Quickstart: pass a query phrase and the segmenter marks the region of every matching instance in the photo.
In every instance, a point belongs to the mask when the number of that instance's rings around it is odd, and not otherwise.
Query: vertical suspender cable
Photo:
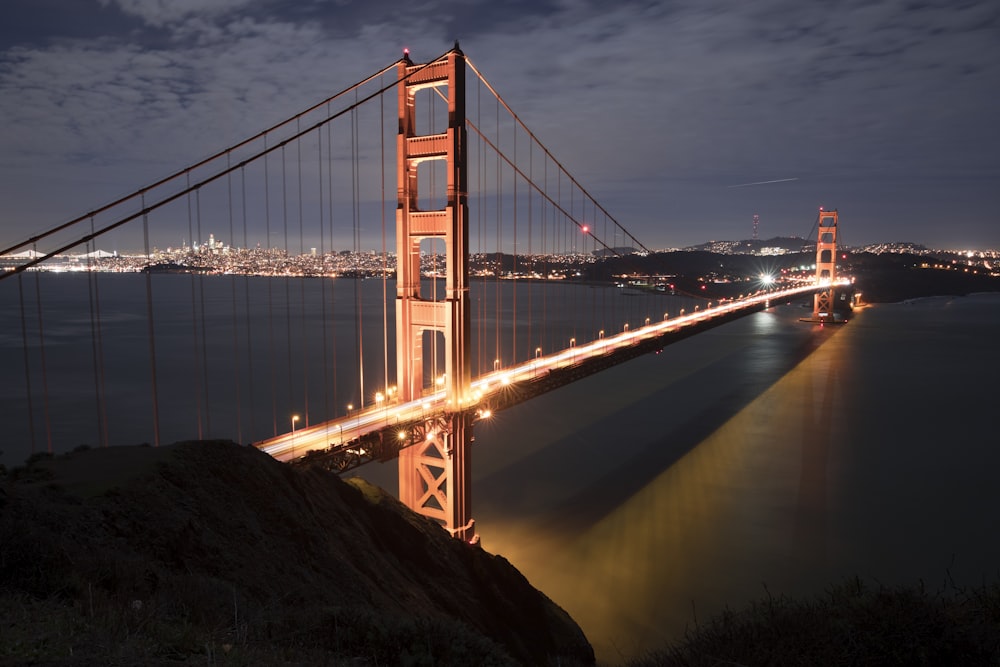
[[[338,401],[337,350],[336,335],[337,331],[335,315],[336,311],[335,300],[337,283],[335,279],[331,284],[330,310],[331,326],[330,344],[332,351],[332,362],[330,370],[333,380],[333,395],[332,399],[334,408],[330,413],[334,415],[339,407]],[[329,161],[327,173],[328,182],[329,212],[328,218],[330,233],[330,244],[332,253],[334,246],[334,189],[332,144],[333,128],[331,123],[328,127],[327,140],[327,160]],[[328,102],[327,107],[327,116],[330,117],[330,106]]]
[[[249,440],[252,442],[256,440],[255,415],[256,417],[253,364],[254,356],[253,352],[251,318],[250,289],[250,277],[244,274],[244,296],[245,302],[244,307],[246,327],[247,375],[248,379],[249,407]],[[243,249],[249,253],[249,246],[247,228],[246,174],[244,165],[240,167],[241,180],[242,216],[243,238]]]
[[[28,412],[28,418],[31,454],[35,454],[36,444],[36,440],[32,391],[28,342],[24,301],[24,294],[22,280],[22,274],[17,275],[18,285],[23,356],[24,361],[25,381]]]
[[[499,151],[497,151],[496,160],[496,173],[495,177],[496,183],[496,241],[495,246],[496,250],[495,279],[495,314],[496,358],[502,358],[501,337],[501,326],[502,308],[501,287],[500,283],[502,270],[501,223],[501,205],[500,198],[501,188],[500,183],[501,175],[500,170],[501,160]],[[499,144],[499,98],[496,102],[495,118],[497,140]],[[516,364],[516,358],[512,358],[510,364]]]
[[[565,208],[562,198],[562,170],[559,166],[556,173],[557,179],[556,190],[557,194],[556,201],[561,211],[554,212],[553,225],[553,234],[554,252],[562,255],[562,269],[564,279],[560,281],[559,291],[561,296],[560,303],[568,303],[565,266],[566,253],[567,249],[565,233],[567,228],[564,212]],[[558,326],[546,332],[546,338],[550,339],[556,335],[558,331]]]
[[[240,363],[239,356],[239,341],[237,319],[237,289],[236,284],[237,278],[234,273],[230,278],[231,295],[233,372],[234,389],[236,404],[236,437],[238,443],[242,443],[241,393],[239,367]],[[229,244],[231,252],[235,251],[237,245],[234,233],[233,207],[232,174],[228,173],[227,179],[228,216],[229,226]],[[231,154],[227,152],[227,168],[231,165]]]
[[[571,286],[571,297],[573,316],[571,324],[572,335],[576,336],[577,328],[582,311],[580,282],[576,278],[576,268],[579,262],[579,247],[580,233],[578,213],[582,215],[575,207],[575,189],[570,178],[569,193],[569,217],[566,225],[567,241],[567,247],[571,261],[570,265],[573,269]]]
[[[358,131],[358,122],[356,107],[351,109],[351,141],[352,163],[352,212],[354,259],[355,312],[357,320],[356,337],[356,347],[359,363],[359,378],[360,394],[359,401],[361,409],[365,406],[363,348],[363,309],[360,276],[362,269],[360,264],[361,252],[360,211],[360,189]],[[355,95],[357,103],[357,90]]]
[[[481,262],[484,258],[484,221],[483,200],[485,161],[485,153],[483,140],[477,141],[476,174],[477,189],[476,198],[478,231],[477,235],[478,253]],[[477,325],[479,372],[483,374],[485,349],[484,345],[485,283],[481,278],[479,293],[477,300]],[[476,124],[481,127],[481,94],[482,82],[477,78]]]
[[[607,304],[607,289],[602,289],[602,299],[601,320],[599,324],[595,325],[592,335],[596,337],[596,331],[605,328],[604,323],[606,322],[608,309]],[[607,237],[607,229],[608,219],[605,214],[603,221],[602,237],[606,239]],[[604,265],[611,260],[611,257],[605,253],[603,260]],[[613,277],[609,275],[608,278]]]
[[[277,383],[273,315],[273,283],[276,275],[272,269],[267,281],[268,346],[269,370],[271,394],[272,428],[272,436],[277,436],[277,400],[276,387]],[[274,257],[271,243],[269,169],[268,153],[265,151],[264,162],[265,202],[265,217],[267,260],[273,263]],[[265,150],[267,147],[267,139],[265,134],[264,141]]]
[[[284,242],[285,265],[286,269],[283,279],[285,290],[285,325],[286,347],[286,369],[288,384],[288,392],[286,406],[291,408],[293,412],[295,403],[293,377],[292,348],[291,306],[290,285],[292,279],[290,269],[291,261],[288,238],[288,210],[286,154],[286,146],[282,144],[281,149],[282,181],[282,218]]]
[[[379,125],[380,147],[380,195],[382,256],[382,303],[383,325],[383,352],[384,386],[387,390],[389,386],[388,337],[387,313],[388,305],[387,283],[388,275],[386,237],[386,214],[385,177],[385,158],[384,93],[379,96],[379,105],[380,121]],[[401,248],[396,251],[401,252]]]
[[[207,325],[205,305],[205,294],[204,290],[205,278],[203,273],[199,272],[197,279],[200,300],[201,336],[201,344],[202,352],[201,357],[203,380],[204,409],[206,432],[206,437],[211,438],[212,432],[210,415],[209,384],[208,380],[209,376],[209,356],[207,352]],[[199,248],[203,249],[201,222],[200,187],[195,192],[197,229]]]
[[[309,379],[306,328],[306,307],[305,290],[306,278],[304,274],[299,276],[300,292],[300,327],[301,331],[303,387],[303,415],[304,425],[308,427],[310,423],[309,408]],[[305,254],[304,249],[304,230],[302,168],[302,148],[303,138],[296,139],[297,155],[298,204],[299,222],[300,262]],[[299,132],[300,121],[297,120],[297,135]]]
[[[545,335],[547,326],[547,303],[549,270],[549,251],[546,247],[547,235],[547,226],[548,212],[549,208],[543,198],[541,202],[541,240],[541,251],[543,259],[543,272],[545,280],[545,287],[542,293],[542,312],[541,327],[539,341],[543,339]],[[548,185],[548,156],[546,153],[543,157],[543,189],[547,198],[549,196]]]
[[[309,357],[306,345],[306,275],[299,275],[299,325],[302,335],[302,417],[306,426],[309,426]],[[306,254],[305,239],[305,221],[303,217],[302,186],[302,147],[303,137],[295,140],[296,155],[298,159],[299,200],[299,260]],[[295,120],[295,134],[299,133],[300,121]]]
[[[52,454],[52,440],[48,389],[43,320],[41,301],[39,271],[35,271],[35,283],[36,301],[42,374],[43,396],[43,410],[46,434],[47,452]],[[33,245],[33,250],[37,252],[37,248]]]
[[[97,439],[101,446],[106,446],[106,441],[104,435],[104,425],[102,419],[102,402],[100,388],[96,325],[94,309],[94,286],[93,253],[91,249],[91,240],[85,243],[85,251],[87,270],[89,312],[91,339],[92,365],[92,371],[94,387],[95,409],[97,420]],[[93,232],[93,220],[91,216],[91,224]],[[96,242],[92,243],[96,249]]]
[[[96,251],[96,240],[93,240],[93,252],[88,252],[87,260],[88,270],[88,290],[91,326],[92,352],[94,371],[95,393],[98,427],[98,435],[101,446],[106,447],[108,443],[108,432],[102,336],[99,294],[96,274],[92,265],[92,258]],[[91,233],[94,233],[94,221],[91,215]]]
[[[327,253],[326,249],[325,226],[324,174],[323,167],[323,128],[319,127],[317,134],[318,200],[321,266],[319,271],[320,287],[320,316],[322,351],[323,387],[323,402],[322,419],[327,420],[333,419],[335,414],[330,408],[329,373],[326,290],[327,279],[326,268]]]
[[[154,313],[151,278],[151,272],[147,270],[145,274],[145,282],[147,321],[150,362],[151,394],[153,421],[153,446],[159,446],[160,440],[158,392],[155,338]],[[148,213],[143,213],[143,227],[144,249],[148,267],[150,260],[148,218]],[[142,208],[145,212],[145,196],[143,193],[141,201]]]
[[[595,283],[597,278],[596,271],[598,258],[596,254],[597,248],[595,239],[593,245],[593,252],[591,256],[594,260],[591,266],[589,273],[592,287],[590,291],[592,298],[592,304],[590,330],[593,331],[597,316],[597,292]],[[596,202],[593,209],[593,216],[590,222],[591,235],[596,233],[597,211]],[[584,235],[585,243],[589,235]]]
[[[198,344],[198,325],[196,299],[196,272],[191,272],[190,277],[190,287],[192,330],[192,339],[193,355],[195,363],[195,369],[192,374],[192,378],[195,400],[195,409],[198,440],[203,439],[201,407],[201,394],[200,379],[201,375],[200,350]],[[188,224],[189,253],[193,254],[195,244],[194,239],[193,218],[190,192],[186,197],[187,202]],[[187,184],[190,188],[190,172],[187,172]]]
[[[517,266],[517,230],[518,208],[517,192],[518,176],[516,168],[512,168],[513,188],[513,204],[512,225],[513,229],[511,290],[512,294],[512,357],[517,359],[517,297],[518,289]],[[516,122],[513,126],[513,164],[517,166],[517,127]]]
[[[527,308],[528,312],[527,331],[526,336],[529,346],[533,343],[532,334],[533,311],[532,310],[532,294],[534,290],[534,259],[532,242],[533,240],[533,187],[534,183],[533,164],[533,140],[529,137],[528,145],[529,153],[529,166],[528,171],[529,175],[528,200],[527,206],[528,218],[528,246],[527,253],[529,269],[531,273],[527,282]]]

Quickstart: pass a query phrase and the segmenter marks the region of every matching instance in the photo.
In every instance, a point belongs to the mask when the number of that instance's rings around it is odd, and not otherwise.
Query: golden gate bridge
[[[137,191],[1,250],[6,270],[0,273],[18,328],[24,382],[16,403],[34,452],[84,438],[79,411],[90,414],[96,443],[121,442],[115,423],[140,412],[147,414],[149,439],[157,446],[164,431],[248,442],[280,460],[321,466],[340,472],[377,460],[399,459],[400,499],[412,509],[437,521],[459,539],[477,540],[471,507],[471,446],[475,424],[496,412],[687,336],[801,294],[814,294],[813,321],[833,320],[837,211],[819,212],[815,278],[715,302],[698,298],[675,310],[655,291],[626,300],[613,287],[574,289],[570,266],[627,249],[649,250],[592,197],[528,128],[457,46],[427,63],[414,64],[408,55],[297,115]],[[40,279],[44,270],[82,247],[71,266],[86,275],[86,313],[71,360],[58,360],[60,333],[53,331],[67,284]],[[143,285],[130,313],[140,358],[117,359],[112,280],[103,270],[141,273]],[[57,395],[86,374],[94,396],[67,402],[72,418],[59,415]],[[134,250],[108,259],[97,241]],[[163,339],[184,339],[185,355],[166,349]],[[129,392],[115,389],[115,374],[128,379]],[[180,279],[185,298],[175,299]]]

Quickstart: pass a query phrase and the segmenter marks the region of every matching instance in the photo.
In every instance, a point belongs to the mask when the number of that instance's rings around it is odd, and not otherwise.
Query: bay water
[[[716,612],[768,595],[811,595],[854,575],[874,585],[925,583],[929,589],[996,581],[1000,572],[1000,437],[995,420],[1000,363],[1000,294],[985,294],[876,305],[857,312],[845,326],[822,327],[798,321],[807,312],[797,304],[781,305],[702,333],[495,415],[477,426],[473,455],[473,512],[485,549],[504,556],[580,623],[602,661],[611,664],[664,645]],[[316,280],[158,276],[153,280],[161,442],[211,435],[245,442],[286,430],[290,414],[309,408],[313,422],[342,411],[385,383],[395,362],[391,344],[366,334],[392,322],[391,299],[377,280],[333,288]],[[93,331],[94,294],[86,276],[40,275],[0,291],[0,421],[4,426],[1,461],[11,467],[53,439],[56,452],[81,444],[99,445],[103,420],[110,445],[151,442],[150,354],[143,276],[102,276],[99,281],[100,340]],[[621,320],[638,324],[653,312],[694,307],[682,300],[631,301],[614,288],[481,285],[475,288],[474,368],[490,370],[494,356],[525,358],[536,341],[554,350]],[[512,305],[496,306],[505,289],[522,289],[515,308],[537,311],[533,333],[523,333],[515,351],[498,342]],[[395,492],[395,462],[366,466],[354,472]],[[349,361],[332,366],[335,347],[342,358],[364,358],[364,379]],[[569,315],[592,312],[585,326]]]

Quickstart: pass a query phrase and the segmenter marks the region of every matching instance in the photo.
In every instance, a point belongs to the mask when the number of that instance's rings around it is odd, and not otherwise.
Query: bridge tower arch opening
[[[397,139],[397,283],[396,287],[397,385],[400,401],[412,401],[443,390],[448,407],[445,416],[424,424],[425,439],[399,452],[399,491],[401,501],[416,512],[440,522],[453,536],[468,541],[477,540],[471,515],[471,442],[472,438],[471,399],[471,312],[468,307],[469,276],[468,167],[465,98],[465,56],[457,47],[440,59],[424,65],[414,65],[407,55],[398,65],[399,129]],[[430,238],[444,241],[444,294],[423,294],[421,283],[421,244]],[[429,89],[447,99],[448,118],[445,132],[418,135],[418,93]],[[429,172],[419,166],[431,160],[444,162],[446,186],[443,209],[425,210],[421,208],[421,175]],[[444,373],[428,383],[425,371],[425,340],[444,339]]]
[[[816,262],[816,281],[820,288],[814,296],[813,320],[822,322],[833,319],[834,297],[834,284],[836,277],[837,236],[838,224],[838,214],[837,209],[831,210],[820,210],[817,227]]]

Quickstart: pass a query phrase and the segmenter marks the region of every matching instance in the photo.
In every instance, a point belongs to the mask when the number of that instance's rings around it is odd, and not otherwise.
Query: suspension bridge
[[[252,444],[278,459],[344,471],[371,461],[399,460],[400,500],[464,540],[477,540],[471,507],[471,446],[475,424],[501,410],[687,336],[800,295],[814,294],[813,322],[833,321],[837,212],[819,212],[815,276],[714,302],[696,295],[668,295],[653,288],[631,294],[596,276],[602,258],[649,250],[587,192],[546,148],[457,46],[439,57],[418,65],[408,55],[299,114],[142,189],[1,250],[0,297],[10,313],[5,345],[23,364],[10,363],[3,380],[9,435],[30,441],[33,452],[90,442],[100,445],[226,437]]]

